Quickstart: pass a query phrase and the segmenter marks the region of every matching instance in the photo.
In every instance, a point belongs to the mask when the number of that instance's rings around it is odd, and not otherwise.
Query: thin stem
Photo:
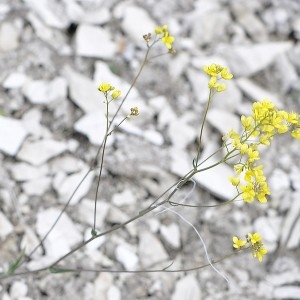
[[[210,105],[212,97],[212,89],[209,89],[209,95],[205,111],[201,126],[200,132],[198,145],[197,156],[194,162],[194,166],[196,166],[197,165],[200,158],[201,148],[203,133],[204,125],[206,122],[207,115]]]

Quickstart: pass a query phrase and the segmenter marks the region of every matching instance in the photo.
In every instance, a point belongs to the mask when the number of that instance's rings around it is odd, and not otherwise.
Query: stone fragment
[[[116,286],[114,285],[110,287],[107,292],[107,300],[121,300],[122,298],[121,292],[119,288]]]
[[[116,45],[112,40],[111,36],[107,30],[100,27],[95,26],[86,24],[82,24],[77,27],[76,33],[76,39],[75,37],[76,51],[77,55],[87,57],[91,57],[105,59],[113,59],[115,55],[117,50]]]
[[[217,109],[211,108],[208,112],[207,117],[207,121],[214,127],[223,135],[227,133],[232,129],[236,131],[236,132],[240,132],[241,127],[241,123],[239,118],[235,115],[229,112],[223,111],[219,109]]]
[[[172,295],[171,300],[180,300],[184,299],[195,300],[201,300],[202,298],[202,294],[198,283],[194,275],[189,275],[180,279],[176,284],[174,293]]]
[[[83,238],[81,234],[75,225],[65,212],[61,217],[59,221],[43,243],[46,253],[46,257],[57,258],[65,254],[71,250],[73,246],[74,246],[83,240]],[[61,212],[61,209],[52,208],[47,209],[39,211],[37,215],[36,229],[38,234],[40,238],[43,238],[48,231],[56,220]]]
[[[125,189],[125,190],[119,193],[114,194],[112,198],[112,203],[117,206],[130,205],[134,205],[136,202],[136,198],[132,191],[129,189]]]
[[[28,286],[22,281],[17,281],[13,282],[10,288],[10,297],[14,300],[23,300],[27,294],[28,292]]]
[[[180,237],[180,231],[178,225],[174,223],[173,223],[169,225],[162,225],[160,229],[160,232],[162,236],[166,241],[172,248],[177,249],[179,248],[181,244]]]
[[[54,186],[59,196],[59,201],[64,204],[68,202],[72,195],[72,199],[69,205],[74,205],[78,203],[80,199],[81,199],[87,194],[90,189],[94,179],[94,172],[90,172],[87,176],[88,171],[88,167],[84,167],[81,171],[70,175],[66,176],[61,173],[58,174],[54,183]],[[73,195],[74,191],[76,193]]]
[[[288,42],[269,42],[265,43],[250,45],[225,45],[225,44],[218,46],[216,51],[219,55],[223,55],[228,62],[230,69],[235,76],[236,77],[249,77],[255,74],[264,69],[273,63],[274,59],[279,55],[285,52],[292,48],[292,43]]]
[[[84,23],[96,25],[101,25],[106,23],[111,20],[111,13],[109,9],[105,7],[100,7],[102,8],[97,8],[93,10],[90,10],[84,11],[81,17],[81,23]]]
[[[11,233],[13,232],[13,226],[4,214],[0,211],[0,239],[3,240]]]
[[[277,202],[280,202],[280,200],[290,189],[290,180],[288,174],[280,169],[276,168],[277,169],[274,169],[268,180],[268,184],[271,192],[272,192],[272,199]]]
[[[93,226],[94,222],[94,210],[95,204],[94,200],[85,198],[81,202],[77,204],[77,212],[78,218],[80,222],[90,225],[88,226]],[[110,206],[109,204],[105,202],[98,199],[97,201],[96,218],[96,228],[98,229],[102,229],[103,227],[104,222],[109,210]]]
[[[168,255],[159,239],[153,234],[147,230],[144,230],[139,233],[140,240],[139,241],[139,255],[142,266],[145,268],[149,267],[167,260],[168,259]]]
[[[54,101],[59,100],[65,99],[67,96],[67,85],[66,80],[62,77],[57,77],[51,81],[41,80],[30,81],[24,85],[23,90],[24,95],[31,103],[36,104],[47,104]]]
[[[149,15],[146,10],[141,7],[130,5],[125,5],[119,10],[122,10],[121,15],[122,13],[122,19],[121,26],[123,30],[126,34],[131,39],[137,44],[141,45],[146,42],[143,39],[143,35],[148,33],[152,33],[157,25],[154,21]]]
[[[12,72],[14,73],[10,73],[6,79],[4,80],[2,84],[3,88],[8,89],[18,89],[20,88],[29,80],[27,76],[23,73],[17,72]]]
[[[300,228],[300,221],[299,217],[300,211],[300,205],[299,196],[300,196],[299,192],[294,192],[296,193],[292,194],[292,198],[291,205],[287,214],[285,217],[283,222],[281,235],[280,242],[281,245],[286,245],[288,249],[293,249],[298,247],[300,242],[300,234],[299,236]]]
[[[114,279],[113,278],[112,274],[106,273],[100,273],[94,282],[94,294],[92,300],[107,300],[107,296],[106,296],[109,289],[113,284]]]
[[[95,110],[95,111],[87,113],[74,124],[74,129],[84,135],[88,138],[91,144],[98,146],[100,146],[105,136],[106,130],[106,119],[104,114],[102,110]],[[114,135],[113,135],[108,138],[108,144],[112,143],[114,139]],[[100,106],[103,103],[99,103]]]
[[[52,180],[51,179],[50,177],[40,177],[42,178],[37,178],[26,182],[22,184],[22,188],[26,194],[26,195],[31,196],[42,196],[46,191],[50,189]]]
[[[6,154],[10,156],[15,156],[18,152],[24,140],[27,135],[27,132],[20,121],[11,118],[0,116],[0,150]]]
[[[102,100],[101,95],[97,88],[100,83],[96,84],[89,78],[73,70],[69,67],[64,67],[64,73],[68,81],[69,87],[69,91],[71,100],[85,112],[93,112],[96,110],[103,110],[103,115],[105,107]]]
[[[54,158],[49,163],[49,167],[52,173],[65,172],[63,173],[70,174],[75,173],[80,171],[85,165],[83,161],[70,154],[66,154],[66,155]]]
[[[30,180],[37,179],[46,175],[49,173],[49,169],[47,165],[43,165],[38,167],[35,167],[26,163],[20,162],[22,163],[16,163],[11,166],[11,173],[14,180],[19,181],[26,181]]]
[[[27,141],[22,147],[17,156],[18,159],[22,160],[31,164],[35,166],[38,166],[44,163],[50,159],[64,152],[67,148],[65,143],[57,141],[50,139],[42,139],[44,140],[32,141]]]
[[[46,0],[25,0],[26,3],[31,10],[35,12],[44,23],[51,27],[57,28],[60,29],[65,29],[67,28],[69,24],[69,20],[63,12],[63,10],[58,5],[58,3],[53,2],[53,3]]]
[[[250,100],[255,101],[262,101],[263,99],[267,99],[273,103],[279,108],[283,107],[282,106],[282,103],[278,97],[278,96],[271,92],[265,89],[258,85],[250,79],[246,78],[240,78],[235,81],[238,86],[242,91],[244,93],[248,96]]]
[[[21,244],[21,248],[24,249],[25,253],[25,254],[29,255],[32,250],[39,244],[39,240],[36,234],[32,228],[26,226],[24,234],[22,238]],[[38,248],[34,254],[33,253],[33,258],[37,257],[41,255],[43,251],[41,248]]]
[[[15,50],[19,45],[19,35],[17,30],[13,24],[8,22],[3,22],[0,26],[0,52],[7,52]]]
[[[126,270],[135,270],[137,266],[139,260],[137,255],[135,253],[128,245],[123,244],[116,247],[115,254],[117,261],[118,261],[123,265]]]
[[[279,299],[279,300],[283,299],[287,299],[291,300],[295,299],[295,300],[299,299],[300,291],[300,287],[295,285],[289,285],[291,286],[287,286],[275,287],[273,295],[274,299]]]

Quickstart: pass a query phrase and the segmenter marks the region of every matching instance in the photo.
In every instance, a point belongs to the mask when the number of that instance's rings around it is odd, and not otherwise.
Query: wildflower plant
[[[94,220],[90,238],[79,244],[70,251],[53,262],[48,266],[30,271],[30,273],[36,273],[48,270],[53,273],[92,271],[83,268],[77,269],[71,266],[66,267],[62,264],[65,259],[94,240],[118,230],[152,212],[159,208],[163,208],[170,211],[174,205],[194,208],[217,207],[223,205],[231,205],[234,201],[241,200],[250,204],[256,200],[262,204],[266,203],[271,193],[263,170],[263,166],[260,162],[260,147],[269,147],[272,141],[276,135],[288,134],[295,139],[300,139],[300,115],[295,112],[287,112],[279,109],[270,101],[266,99],[253,103],[252,112],[249,116],[241,116],[242,132],[231,131],[223,137],[223,146],[217,152],[222,153],[223,148],[226,152],[221,159],[209,166],[203,167],[203,163],[208,158],[201,159],[203,130],[206,123],[206,119],[214,94],[226,91],[226,81],[231,80],[233,77],[228,68],[214,63],[203,68],[204,72],[208,75],[208,98],[199,130],[198,146],[189,171],[159,196],[147,207],[126,221],[116,225],[104,231],[96,227],[97,212],[97,202],[104,164],[107,153],[107,141],[116,128],[122,126],[123,122],[139,115],[139,108],[134,106],[123,117],[119,123],[114,122],[121,112],[121,108],[135,85],[149,59],[149,54],[152,48],[158,43],[162,43],[167,49],[167,54],[176,54],[173,45],[176,39],[169,33],[167,25],[155,27],[155,34],[148,33],[143,36],[146,43],[146,52],[140,68],[128,91],[124,94],[113,86],[113,83],[103,82],[99,84],[98,89],[104,100],[104,104],[106,108],[105,116],[98,116],[106,118],[106,128],[104,137],[96,155],[90,166],[89,170],[80,183],[75,189],[74,194],[90,172],[97,170],[98,174],[94,204]],[[235,197],[223,203],[209,206],[201,205],[188,205],[184,203],[178,203],[173,200],[173,196],[187,184],[195,175],[224,163],[230,165],[234,170],[235,176],[230,177],[228,184],[232,184],[236,189],[237,193]],[[211,266],[242,251],[251,251],[252,255],[261,262],[269,250],[264,246],[260,232],[250,233],[243,240],[234,235],[232,239],[234,251],[216,260],[211,260],[207,253],[208,263],[191,268],[186,268],[175,270],[169,270],[170,265],[160,269],[152,269],[133,270],[129,272],[183,272],[200,269],[207,266]],[[10,265],[7,271],[2,273],[0,279],[27,274],[26,267],[26,261],[30,259],[47,238],[72,200],[71,196],[53,225],[25,260],[24,252]],[[108,113],[111,101],[116,101],[118,107],[113,116]],[[110,272],[109,269],[100,268],[92,270],[94,272]],[[186,219],[186,223],[191,225],[201,238],[200,233]],[[127,272],[123,270],[113,270],[113,272]],[[228,238],[228,245],[231,245],[230,238]],[[103,105],[100,100],[98,105]]]

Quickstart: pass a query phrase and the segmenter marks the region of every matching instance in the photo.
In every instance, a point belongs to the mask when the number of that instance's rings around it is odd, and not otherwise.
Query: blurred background
[[[281,109],[300,113],[300,2],[296,0],[167,0],[163,1],[39,0],[0,0],[0,13],[0,268],[3,273],[23,250],[28,256],[47,232],[90,167],[105,133],[105,99],[96,89],[102,81],[110,82],[125,95],[138,71],[146,51],[143,35],[154,31],[155,26],[167,24],[171,35],[175,36],[174,48],[178,53],[150,59],[122,109],[116,123],[129,113],[132,106],[139,106],[140,115],[125,122],[109,137],[97,205],[97,228],[99,232],[126,221],[147,207],[191,168],[196,151],[200,127],[208,95],[207,78],[202,67],[213,62],[228,66],[235,78],[227,83],[227,91],[214,96],[203,137],[202,159],[206,158],[222,145],[222,136],[231,129],[240,130],[240,114],[250,115],[252,102],[267,98]],[[88,272],[57,274],[43,272],[5,279],[0,282],[0,297],[4,300],[67,299],[103,300],[136,299],[208,300],[227,299],[300,299],[300,160],[299,143],[287,136],[277,138],[261,155],[272,195],[267,204],[237,202],[217,208],[172,207],[168,210],[159,209],[121,229],[96,240],[69,257],[61,265],[76,269],[140,270],[152,268],[174,270],[194,268],[208,263],[204,248],[195,230],[201,233],[211,260],[216,260],[232,251],[232,235],[243,237],[249,232],[260,231],[269,252],[262,263],[252,259],[251,253],[242,253],[216,265],[219,273],[211,267],[189,272],[131,274]],[[52,232],[21,270],[34,270],[48,265],[90,237],[93,220],[94,200],[99,170],[95,170],[86,177]],[[236,196],[227,178],[233,173],[229,166],[221,166],[198,176],[175,194],[173,201],[194,205],[216,205]],[[167,51],[162,45],[158,46],[151,57]],[[116,103],[111,103],[110,115],[116,110]]]

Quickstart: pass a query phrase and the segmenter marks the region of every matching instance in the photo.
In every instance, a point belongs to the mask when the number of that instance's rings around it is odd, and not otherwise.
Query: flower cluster
[[[207,74],[211,77],[209,81],[208,86],[211,90],[214,89],[218,92],[222,92],[222,91],[226,90],[226,84],[217,82],[222,79],[227,80],[229,80],[233,78],[233,74],[230,73],[227,68],[220,65],[214,63],[209,66],[204,66],[203,69]]]
[[[242,194],[243,201],[251,202],[256,198],[259,202],[263,203],[267,202],[266,195],[271,195],[263,172],[263,166],[255,164],[260,158],[258,147],[261,145],[268,146],[275,135],[289,132],[293,138],[300,139],[300,115],[295,113],[287,113],[286,111],[278,110],[273,103],[266,99],[261,102],[255,102],[253,105],[252,115],[247,117],[245,116],[241,116],[241,121],[243,128],[243,133],[240,135],[232,129],[228,135],[235,152],[237,151],[241,158],[239,163],[234,166],[235,171],[238,177],[230,177],[229,179],[233,185],[237,187]],[[242,183],[240,177],[244,178]],[[244,162],[242,161],[242,157],[244,158]]]
[[[163,42],[169,51],[171,53],[175,53],[175,51],[173,48],[173,44],[175,40],[175,38],[169,34],[167,25],[163,25],[163,26],[155,28],[155,33],[159,36],[160,36],[161,41]]]
[[[115,89],[115,87],[110,84],[106,82],[102,82],[98,87],[98,89],[101,93],[102,92],[106,98],[111,91],[111,97],[112,99],[116,99],[121,96],[121,91],[117,89]]]
[[[264,255],[268,253],[267,249],[266,248],[263,244],[261,235],[260,234],[256,232],[257,233],[248,233],[246,239],[240,239],[236,236],[233,237],[233,247],[237,249],[251,249],[253,257],[258,259],[260,263],[261,261],[262,263],[263,255]]]

